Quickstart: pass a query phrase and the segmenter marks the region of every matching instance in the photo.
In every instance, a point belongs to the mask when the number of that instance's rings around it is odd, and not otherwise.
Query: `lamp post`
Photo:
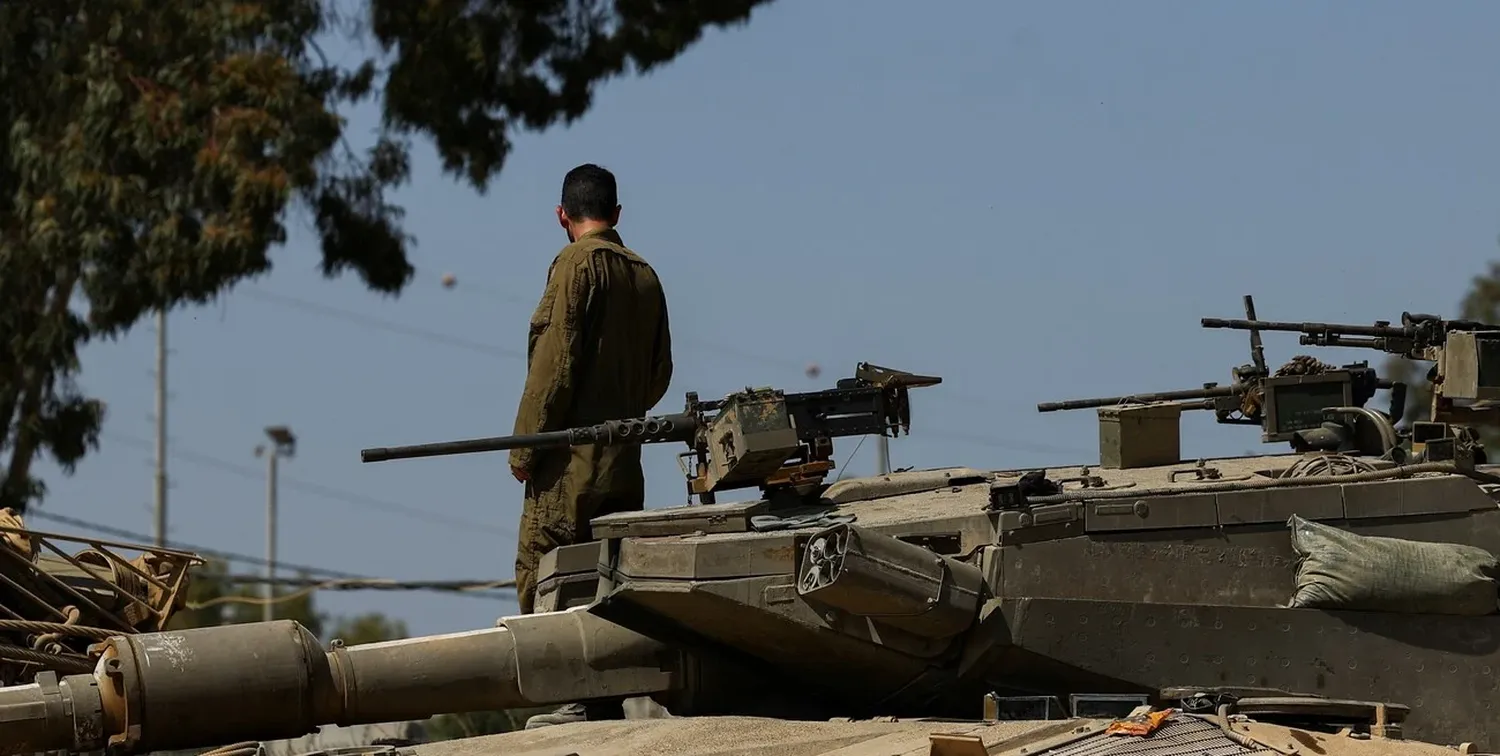
[[[287,426],[271,426],[264,429],[271,446],[257,445],[255,451],[257,457],[265,455],[267,459],[267,533],[266,572],[267,582],[264,589],[263,621],[273,621],[275,613],[274,598],[274,587],[276,560],[278,475],[278,458],[291,458],[295,455],[296,437]]]
[[[155,491],[155,545],[159,548],[165,548],[167,541],[167,479],[166,472],[167,394],[166,374],[167,366],[167,309],[164,305],[157,313],[156,380],[156,435],[154,487]]]

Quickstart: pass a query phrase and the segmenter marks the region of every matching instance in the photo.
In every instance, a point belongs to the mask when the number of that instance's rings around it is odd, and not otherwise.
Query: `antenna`
[[[1252,361],[1257,372],[1262,375],[1269,375],[1265,360],[1260,330],[1256,328],[1249,328],[1252,357]],[[1243,296],[1246,318],[1251,322],[1257,321],[1252,294]]]

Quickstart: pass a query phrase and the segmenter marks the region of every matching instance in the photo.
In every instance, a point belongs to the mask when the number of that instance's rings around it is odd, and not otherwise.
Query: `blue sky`
[[[300,437],[298,456],[282,465],[280,559],[372,576],[419,579],[510,577],[521,494],[500,454],[361,465],[359,448],[508,433],[524,373],[525,323],[563,236],[551,215],[563,173],[578,162],[601,162],[620,176],[623,238],[655,265],[669,293],[678,369],[661,411],[676,411],[686,390],[715,396],[749,385],[820,388],[864,361],[945,377],[944,385],[914,394],[914,436],[892,442],[895,465],[1001,468],[1096,461],[1094,413],[1036,414],[1037,401],[1223,383],[1248,356],[1244,334],[1199,329],[1200,316],[1238,317],[1241,294],[1253,293],[1263,319],[1375,321],[1407,310],[1452,313],[1468,282],[1496,254],[1500,191],[1500,50],[1492,42],[1500,7],[1492,3],[935,2],[783,0],[756,13],[749,26],[712,34],[656,75],[605,84],[592,111],[573,127],[520,138],[502,177],[485,197],[443,176],[424,146],[414,184],[403,193],[420,274],[399,300],[381,299],[351,279],[321,280],[315,246],[301,230],[275,257],[276,270],[209,306],[170,315],[171,539],[252,554],[264,553],[264,483],[254,451],[265,425],[288,423]],[[104,446],[67,479],[48,466],[48,511],[149,534],[154,337],[149,319],[120,341],[87,347],[82,384],[111,407]],[[331,612],[388,611],[420,634],[486,626],[514,603],[423,593],[321,593],[318,603]],[[1260,451],[1256,429],[1215,426],[1204,413],[1183,422],[1188,456]],[[647,450],[648,507],[685,501],[673,445]],[[848,440],[835,455],[853,474],[872,471],[874,444]],[[415,336],[276,300],[306,300],[443,338]],[[1299,352],[1294,335],[1267,335],[1267,356],[1276,364]],[[1380,359],[1380,355],[1327,350],[1323,360]],[[372,129],[370,114],[356,114],[355,134]],[[813,361],[824,368],[816,382],[802,372]]]

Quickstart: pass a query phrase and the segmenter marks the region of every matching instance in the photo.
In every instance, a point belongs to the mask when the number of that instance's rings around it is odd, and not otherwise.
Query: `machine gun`
[[[1369,326],[1325,323],[1259,321],[1252,316],[1244,320],[1203,318],[1202,327],[1240,330],[1298,332],[1302,345],[1374,349],[1409,359],[1434,362],[1427,376],[1432,386],[1430,421],[1411,424],[1412,453],[1431,459],[1441,459],[1458,452],[1453,445],[1475,449],[1480,456],[1484,454],[1472,425],[1500,425],[1500,407],[1493,403],[1500,398],[1500,326],[1469,320],[1447,320],[1434,315],[1403,313],[1399,327],[1383,320]],[[1404,393],[1399,404],[1393,391],[1392,420],[1398,420],[1404,407]]]
[[[685,411],[676,414],[608,421],[594,425],[530,434],[361,450],[362,462],[499,451],[521,448],[543,449],[590,445],[686,443],[690,450],[679,455],[679,463],[687,480],[689,503],[695,494],[701,504],[713,504],[718,491],[758,486],[767,494],[817,485],[834,468],[832,438],[873,434],[895,436],[910,429],[908,389],[936,385],[943,379],[859,363],[853,378],[840,379],[833,389],[789,394],[774,388],[748,388],[719,400],[700,401],[696,392],[687,393]]]
[[[1263,443],[1295,441],[1297,432],[1320,427],[1324,420],[1324,410],[1336,407],[1363,407],[1378,390],[1390,389],[1392,422],[1399,418],[1405,402],[1406,384],[1383,380],[1364,362],[1335,367],[1306,356],[1297,356],[1273,374],[1266,365],[1260,330],[1272,330],[1256,319],[1252,295],[1244,296],[1247,320],[1214,322],[1258,324],[1250,329],[1251,363],[1231,369],[1232,383],[1224,387],[1212,382],[1199,389],[1043,403],[1036,405],[1039,412],[1137,405],[1169,406],[1175,410],[1212,410],[1219,424],[1261,426]]]

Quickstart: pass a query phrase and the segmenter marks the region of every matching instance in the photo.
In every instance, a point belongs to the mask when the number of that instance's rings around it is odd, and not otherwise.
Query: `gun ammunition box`
[[[1098,408],[1100,457],[1102,467],[1110,469],[1125,469],[1174,464],[1181,461],[1180,430],[1181,406],[1173,403]]]

